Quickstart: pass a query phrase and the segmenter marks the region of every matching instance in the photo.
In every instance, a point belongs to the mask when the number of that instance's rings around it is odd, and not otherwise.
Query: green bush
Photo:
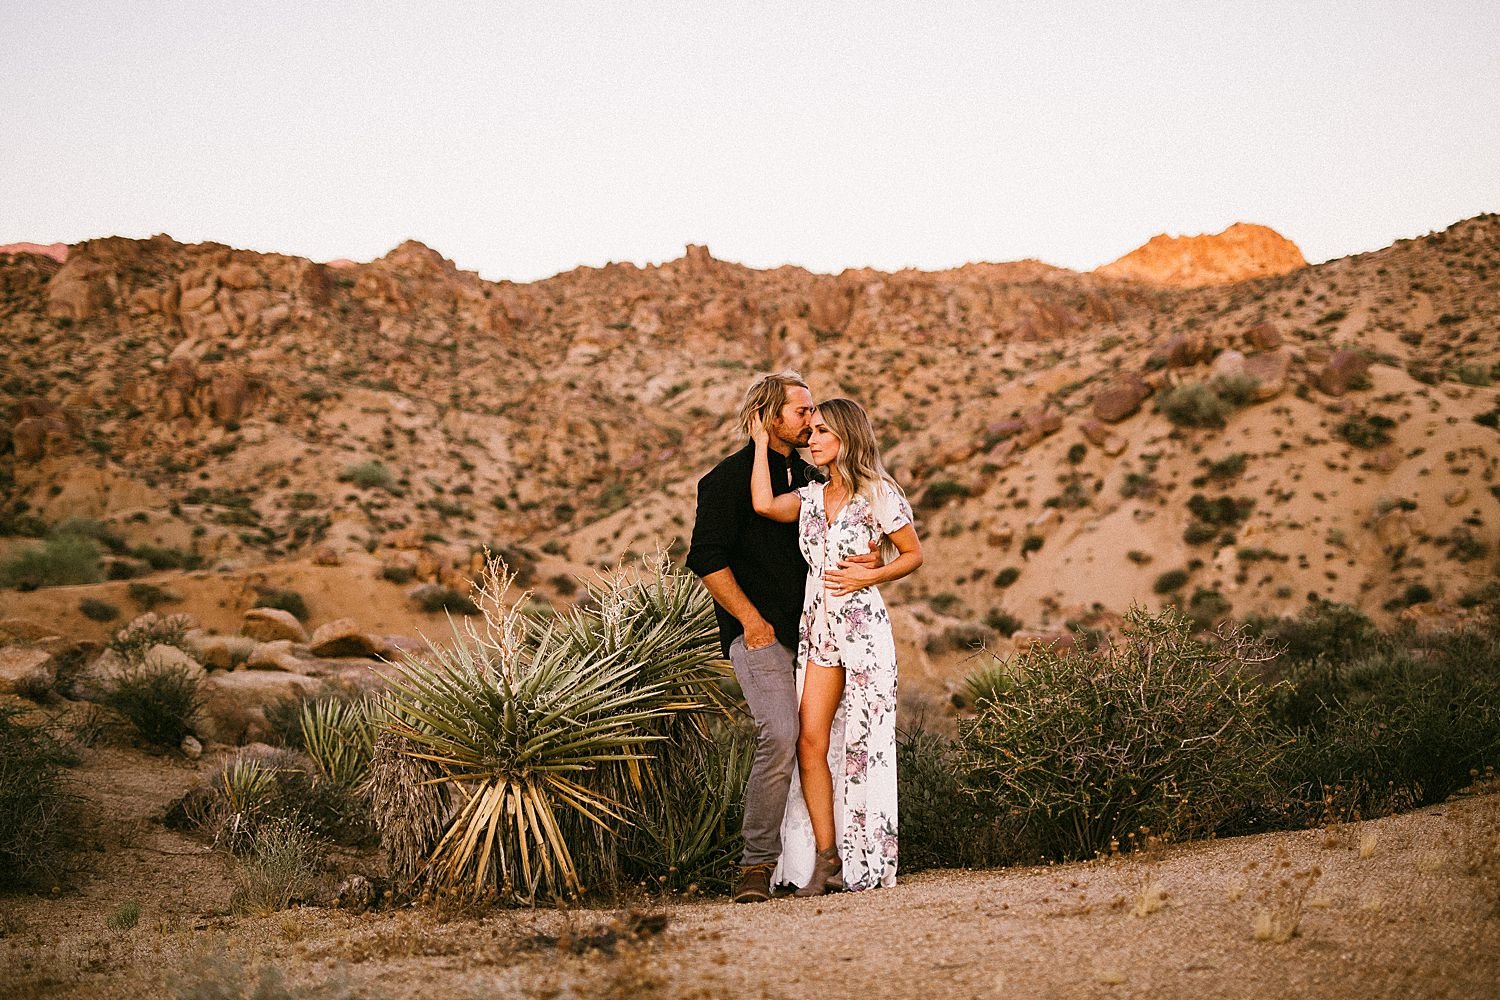
[[[1500,682],[1493,670],[1500,657],[1500,639],[1475,631],[1452,632],[1413,649],[1389,636],[1359,657],[1344,662],[1323,658],[1300,664],[1290,672],[1291,683],[1273,703],[1274,718],[1297,734],[1284,773],[1294,820],[1315,821],[1331,809],[1340,815],[1369,817],[1438,802],[1471,782],[1473,773],[1500,764]]]
[[[1345,419],[1334,429],[1337,434],[1352,445],[1366,450],[1391,441],[1389,430],[1395,426],[1395,421],[1380,414],[1360,414]]]
[[[958,752],[953,742],[920,728],[899,733],[896,748],[901,867],[903,875],[931,868],[990,867],[1007,861],[1011,855],[986,803],[965,792],[958,777]]]
[[[1191,624],[1169,609],[1154,617],[1135,607],[1125,617],[1123,638],[1093,653],[1035,647],[1009,661],[1016,680],[1006,698],[988,703],[973,720],[959,723],[959,765],[963,786],[990,810],[1015,859],[1075,859],[1096,856],[1144,826],[1161,836],[1188,837],[1213,832],[1241,813],[1244,803],[1269,794],[1282,751],[1267,712],[1269,690],[1246,676],[1262,652],[1243,632],[1230,632],[1213,647],[1191,639]]]
[[[216,845],[240,855],[252,849],[257,832],[266,825],[286,821],[296,823],[316,837],[348,845],[370,844],[374,834],[371,812],[364,795],[325,778],[308,755],[290,750],[280,750],[262,757],[239,754],[204,783],[193,788],[170,808],[165,821],[170,828],[201,830],[211,836]]]
[[[1195,521],[1189,523],[1188,527],[1184,531],[1183,540],[1190,545],[1197,545],[1206,543],[1218,537],[1219,529],[1213,525],[1202,521]]]
[[[308,620],[309,613],[305,600],[299,592],[290,589],[274,588],[257,588],[257,606],[284,610],[303,622]]]
[[[1006,567],[999,571],[993,581],[995,586],[1002,588],[1008,587],[1016,581],[1020,575],[1020,569],[1015,567]]]
[[[991,608],[982,621],[985,626],[1002,636],[1008,638],[1025,624],[1022,620],[999,608]]]
[[[145,611],[150,611],[161,605],[179,599],[159,586],[138,582],[131,582],[127,588],[127,596]]]
[[[1209,386],[1201,382],[1185,382],[1159,394],[1157,407],[1173,425],[1189,427],[1210,428],[1223,427],[1232,407]]]
[[[85,598],[80,601],[79,610],[85,617],[98,622],[108,622],[119,618],[120,612],[118,607],[103,600],[92,598]]]
[[[90,538],[68,534],[50,538],[40,547],[28,547],[0,563],[0,586],[29,590],[45,587],[95,583],[103,579],[101,556],[97,544]]]
[[[1214,379],[1212,386],[1214,393],[1230,407],[1243,407],[1254,401],[1256,391],[1260,384],[1258,379],[1246,374],[1220,376]]]
[[[76,827],[79,800],[70,790],[64,767],[74,762],[73,754],[44,726],[21,722],[22,710],[9,705],[0,705],[0,889],[10,889],[28,885],[50,883],[59,877],[70,834]]]
[[[105,704],[125,717],[148,743],[160,747],[176,747],[192,730],[192,724],[202,705],[198,679],[185,667],[156,663],[149,655],[144,661],[132,666],[117,678],[105,699]]]
[[[1331,662],[1344,662],[1363,655],[1380,647],[1384,640],[1378,628],[1364,613],[1350,605],[1317,600],[1309,603],[1295,619],[1283,618],[1251,617],[1244,623],[1251,633],[1260,636],[1278,653],[1271,663],[1283,669],[1289,665],[1324,658]]]
[[[379,460],[371,460],[366,462],[347,466],[340,472],[338,479],[342,482],[351,482],[363,489],[379,488],[389,491],[396,485],[396,478],[393,472]]]
[[[441,611],[467,616],[480,615],[480,608],[469,596],[451,588],[442,587],[435,589],[423,591],[420,604],[424,611],[433,613]]]
[[[1185,586],[1189,579],[1188,571],[1181,569],[1174,569],[1160,574],[1156,579],[1153,585],[1154,592],[1158,594],[1165,594],[1175,592]]]

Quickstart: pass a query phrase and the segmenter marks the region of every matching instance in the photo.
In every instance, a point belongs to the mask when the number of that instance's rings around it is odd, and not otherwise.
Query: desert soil
[[[9,997],[250,996],[262,977],[288,991],[254,996],[457,997],[1090,997],[1495,996],[1500,976],[1500,893],[1492,845],[1488,867],[1472,863],[1500,829],[1500,791],[1482,790],[1418,812],[1320,829],[1172,846],[1155,858],[983,871],[932,871],[913,874],[892,890],[737,906],[722,900],[640,899],[635,909],[667,918],[660,934],[578,954],[565,945],[627,921],[626,910],[483,910],[433,906],[365,914],[310,907],[256,916],[231,914],[232,863],[196,839],[167,830],[157,821],[168,803],[223,762],[219,753],[193,763],[109,745],[87,750],[74,776],[95,823],[74,873],[55,891],[0,898],[0,994]],[[1282,944],[1255,939],[1258,915],[1286,915],[1295,889],[1308,885],[1298,933]],[[129,930],[111,930],[107,920],[130,900],[140,905],[140,920]],[[337,857],[344,869],[371,870],[373,855]]]

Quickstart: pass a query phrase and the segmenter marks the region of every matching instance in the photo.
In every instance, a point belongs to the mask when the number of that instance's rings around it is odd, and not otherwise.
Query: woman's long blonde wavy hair
[[[873,503],[877,484],[883,480],[901,497],[905,493],[883,466],[873,427],[866,411],[855,401],[845,398],[834,398],[819,403],[815,414],[840,441],[840,453],[833,463],[853,494],[862,494]],[[899,553],[887,539],[881,545],[882,556],[887,564]]]

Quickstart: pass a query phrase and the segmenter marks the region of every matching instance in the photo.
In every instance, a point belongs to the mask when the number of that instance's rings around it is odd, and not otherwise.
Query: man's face
[[[806,447],[810,440],[814,407],[810,391],[802,386],[791,386],[787,388],[786,400],[778,414],[773,415],[767,426],[768,434],[779,439],[789,447]]]

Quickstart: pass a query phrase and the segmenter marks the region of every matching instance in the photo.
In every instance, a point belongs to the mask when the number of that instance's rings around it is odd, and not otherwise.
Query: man
[[[755,447],[749,444],[723,460],[699,481],[696,520],[686,566],[700,578],[714,600],[722,652],[732,665],[756,725],[756,751],[746,790],[743,826],[744,850],[732,898],[736,903],[763,901],[771,896],[770,877],[781,850],[780,829],[797,757],[798,721],[795,660],[807,569],[798,546],[798,525],[776,523],[753,512],[749,482]],[[782,494],[806,485],[818,473],[794,452],[810,440],[814,406],[809,388],[798,373],[787,371],[762,377],[750,386],[738,414],[741,432],[748,435],[752,418],[763,421],[769,434],[769,460],[774,493]],[[878,568],[878,553],[850,560]]]

